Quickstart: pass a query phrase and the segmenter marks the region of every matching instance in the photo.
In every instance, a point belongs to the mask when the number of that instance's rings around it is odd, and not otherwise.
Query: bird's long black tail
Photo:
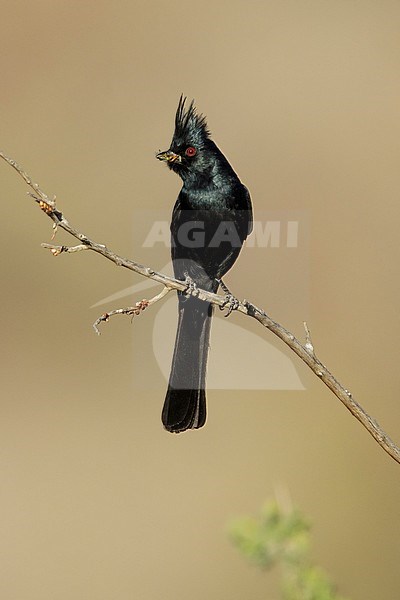
[[[168,431],[178,433],[186,430],[199,428],[204,425],[206,418],[206,403],[205,382],[211,323],[213,309],[212,305],[192,296],[186,297],[179,295],[179,317],[170,377],[162,414],[162,421],[164,426]]]

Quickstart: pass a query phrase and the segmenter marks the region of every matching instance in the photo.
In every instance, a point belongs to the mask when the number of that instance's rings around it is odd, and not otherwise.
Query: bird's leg
[[[223,305],[219,306],[220,310],[227,309],[227,313],[223,316],[228,317],[234,309],[236,311],[240,304],[239,300],[231,293],[229,289],[221,279],[217,279],[222,289],[225,294],[225,299]]]

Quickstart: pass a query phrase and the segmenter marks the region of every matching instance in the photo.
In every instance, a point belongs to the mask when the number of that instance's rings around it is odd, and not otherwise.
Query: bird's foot
[[[187,287],[186,288],[183,293],[186,297],[194,296],[198,294],[198,289],[196,284],[190,276],[189,276],[187,272],[185,272],[185,282]]]
[[[227,309],[227,313],[223,316],[227,317],[235,310],[237,310],[240,305],[239,300],[231,293],[229,289],[220,278],[218,281],[225,295],[224,303],[218,307],[222,310]]]

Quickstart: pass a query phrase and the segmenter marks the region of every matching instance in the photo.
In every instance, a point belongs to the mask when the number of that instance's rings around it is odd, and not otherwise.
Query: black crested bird
[[[217,292],[221,279],[236,261],[245,240],[252,230],[252,207],[249,193],[215,143],[211,140],[205,117],[197,113],[193,102],[185,109],[186,98],[182,94],[176,113],[174,134],[169,151],[157,153],[157,158],[163,161],[183,179],[183,185],[173,209],[171,228],[171,252],[175,277],[205,290]],[[162,414],[163,425],[170,432],[178,432],[202,427],[206,419],[206,405],[205,382],[211,323],[213,309],[212,305],[193,296],[178,291],[179,317],[170,377]]]

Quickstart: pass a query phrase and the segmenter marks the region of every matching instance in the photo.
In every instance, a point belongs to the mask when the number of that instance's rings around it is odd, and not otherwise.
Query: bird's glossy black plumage
[[[171,225],[171,252],[176,279],[191,280],[200,288],[215,292],[219,289],[219,281],[235,263],[245,239],[252,230],[252,207],[249,193],[215,143],[211,140],[205,117],[197,113],[193,101],[186,110],[186,99],[181,95],[175,119],[175,129],[170,149],[157,155],[159,159],[167,162],[168,166],[182,178],[183,184],[173,210]],[[197,298],[178,293],[179,319],[169,383],[162,414],[163,427],[172,432],[179,432],[203,426],[206,419],[205,382],[212,312],[212,305]]]

